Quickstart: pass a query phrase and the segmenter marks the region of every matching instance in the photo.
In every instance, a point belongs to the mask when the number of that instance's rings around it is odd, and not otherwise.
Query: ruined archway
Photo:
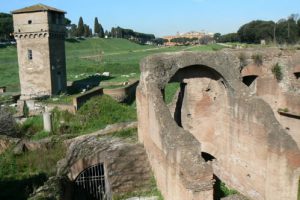
[[[213,199],[212,185],[213,174],[215,174],[229,185],[250,198],[261,200],[268,199],[291,199],[296,200],[300,167],[300,152],[294,140],[278,123],[270,106],[260,99],[252,95],[248,87],[242,84],[238,57],[226,52],[205,52],[201,53],[189,52],[171,53],[149,56],[141,62],[141,78],[137,93],[137,102],[139,125],[139,139],[145,147],[160,188],[166,200],[193,199]],[[200,77],[190,77],[181,81],[181,96],[175,100],[173,112],[169,112],[169,108],[164,102],[162,92],[167,84],[178,71],[195,68],[201,72],[208,75]],[[200,157],[200,152],[206,152],[217,158],[218,165],[212,168]],[[215,74],[219,75],[213,78],[209,75]],[[215,92],[221,96],[216,97]],[[192,71],[190,75],[196,75]],[[217,102],[220,98],[223,101]]]
[[[99,164],[91,166],[82,171],[76,178],[74,182],[76,186],[74,198],[78,197],[77,193],[84,197],[80,199],[106,200],[110,199],[109,190],[104,164],[103,163],[99,163]]]
[[[91,135],[78,138],[71,143],[66,156],[64,160],[62,160],[58,171],[59,177],[66,177],[70,183],[65,189],[64,200],[75,199],[85,199],[110,200],[114,196],[120,195],[140,190],[145,190],[150,187],[152,174],[147,158],[146,152],[141,145],[135,142],[110,136],[103,136],[102,133],[95,136]],[[114,127],[113,130],[119,130]]]
[[[228,97],[227,85],[226,81],[222,75],[214,69],[207,66],[193,65],[194,66],[189,66],[179,69],[171,78],[169,82],[171,83],[176,82],[180,83],[180,87],[178,90],[169,106],[171,114],[178,125],[195,136],[201,143],[202,151],[208,152],[215,155],[217,150],[213,144],[214,138],[223,131],[216,128],[216,123],[223,120],[224,115],[227,111]]]

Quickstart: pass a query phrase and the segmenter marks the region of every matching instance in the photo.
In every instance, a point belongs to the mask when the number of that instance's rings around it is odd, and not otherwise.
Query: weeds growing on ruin
[[[254,55],[253,53],[252,58],[254,62],[257,66],[261,66],[263,63],[263,58],[261,54],[257,53],[255,54]]]
[[[247,58],[245,54],[246,53],[241,52],[238,56],[238,57],[240,61],[240,65],[241,71],[247,64]]]
[[[281,81],[283,78],[282,68],[277,62],[272,68],[272,72],[277,80],[277,81]]]

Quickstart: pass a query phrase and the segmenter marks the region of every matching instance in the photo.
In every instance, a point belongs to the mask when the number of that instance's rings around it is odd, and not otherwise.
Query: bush
[[[136,110],[131,107],[117,102],[109,96],[104,95],[102,96],[93,98],[86,103],[77,111],[76,115],[71,114],[66,111],[59,111],[55,109],[53,112],[53,134],[61,135],[62,134],[73,134],[77,135],[79,134],[83,134],[103,128],[107,125],[116,123],[132,121],[136,120]]]
[[[247,59],[245,53],[241,52],[238,57],[240,61],[240,63],[241,71],[247,64]]]
[[[254,62],[257,66],[261,66],[263,63],[263,59],[262,55],[257,53],[257,54],[252,55],[252,60],[253,58]]]
[[[0,107],[0,135],[6,135],[12,137],[16,137],[18,136],[17,125],[15,120],[13,117],[12,113],[9,108],[5,107]]]
[[[272,72],[277,80],[277,81],[281,81],[283,79],[283,75],[281,67],[277,62],[276,65],[275,64],[272,68]]]
[[[280,108],[279,107],[278,112],[289,112],[289,109],[287,108]]]
[[[35,116],[27,119],[20,127],[20,132],[24,135],[28,137],[29,137],[39,132],[43,131],[43,121],[42,116]]]
[[[136,110],[131,107],[119,103],[110,97],[105,95],[93,98],[80,108],[76,117],[77,117],[81,125],[83,130],[95,130],[104,127],[109,124],[132,121],[136,120]]]

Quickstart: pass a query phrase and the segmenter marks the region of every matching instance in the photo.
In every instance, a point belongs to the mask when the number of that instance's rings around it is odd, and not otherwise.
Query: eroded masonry
[[[250,51],[242,52],[238,51],[208,52],[199,53],[185,52],[150,56],[141,62],[141,77],[137,92],[138,124],[139,140],[143,143],[146,150],[159,187],[166,200],[206,200],[213,199],[215,177],[217,177],[249,198],[259,200],[280,200],[284,199],[297,200],[300,172],[300,126],[300,89],[299,76],[300,52],[289,52],[276,49],[267,49],[260,52]],[[171,82],[180,82],[180,87],[169,105],[164,102],[164,87]],[[276,64],[282,66],[281,71],[283,77],[278,81],[274,68]]]

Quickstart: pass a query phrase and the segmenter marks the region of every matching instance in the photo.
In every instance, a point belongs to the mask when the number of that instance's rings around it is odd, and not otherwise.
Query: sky
[[[219,32],[223,34],[235,32],[244,24],[256,19],[277,21],[280,19],[285,18],[293,14],[300,14],[300,0],[104,0],[10,0],[0,0],[0,12],[8,12],[25,7],[40,3],[67,11],[66,17],[70,19],[73,23],[77,24],[80,16],[82,16],[84,22],[93,28],[94,20],[96,16],[106,31],[114,27],[119,26],[123,28],[129,28],[139,32],[148,33],[152,33],[159,37],[192,31],[203,31],[215,33]]]

